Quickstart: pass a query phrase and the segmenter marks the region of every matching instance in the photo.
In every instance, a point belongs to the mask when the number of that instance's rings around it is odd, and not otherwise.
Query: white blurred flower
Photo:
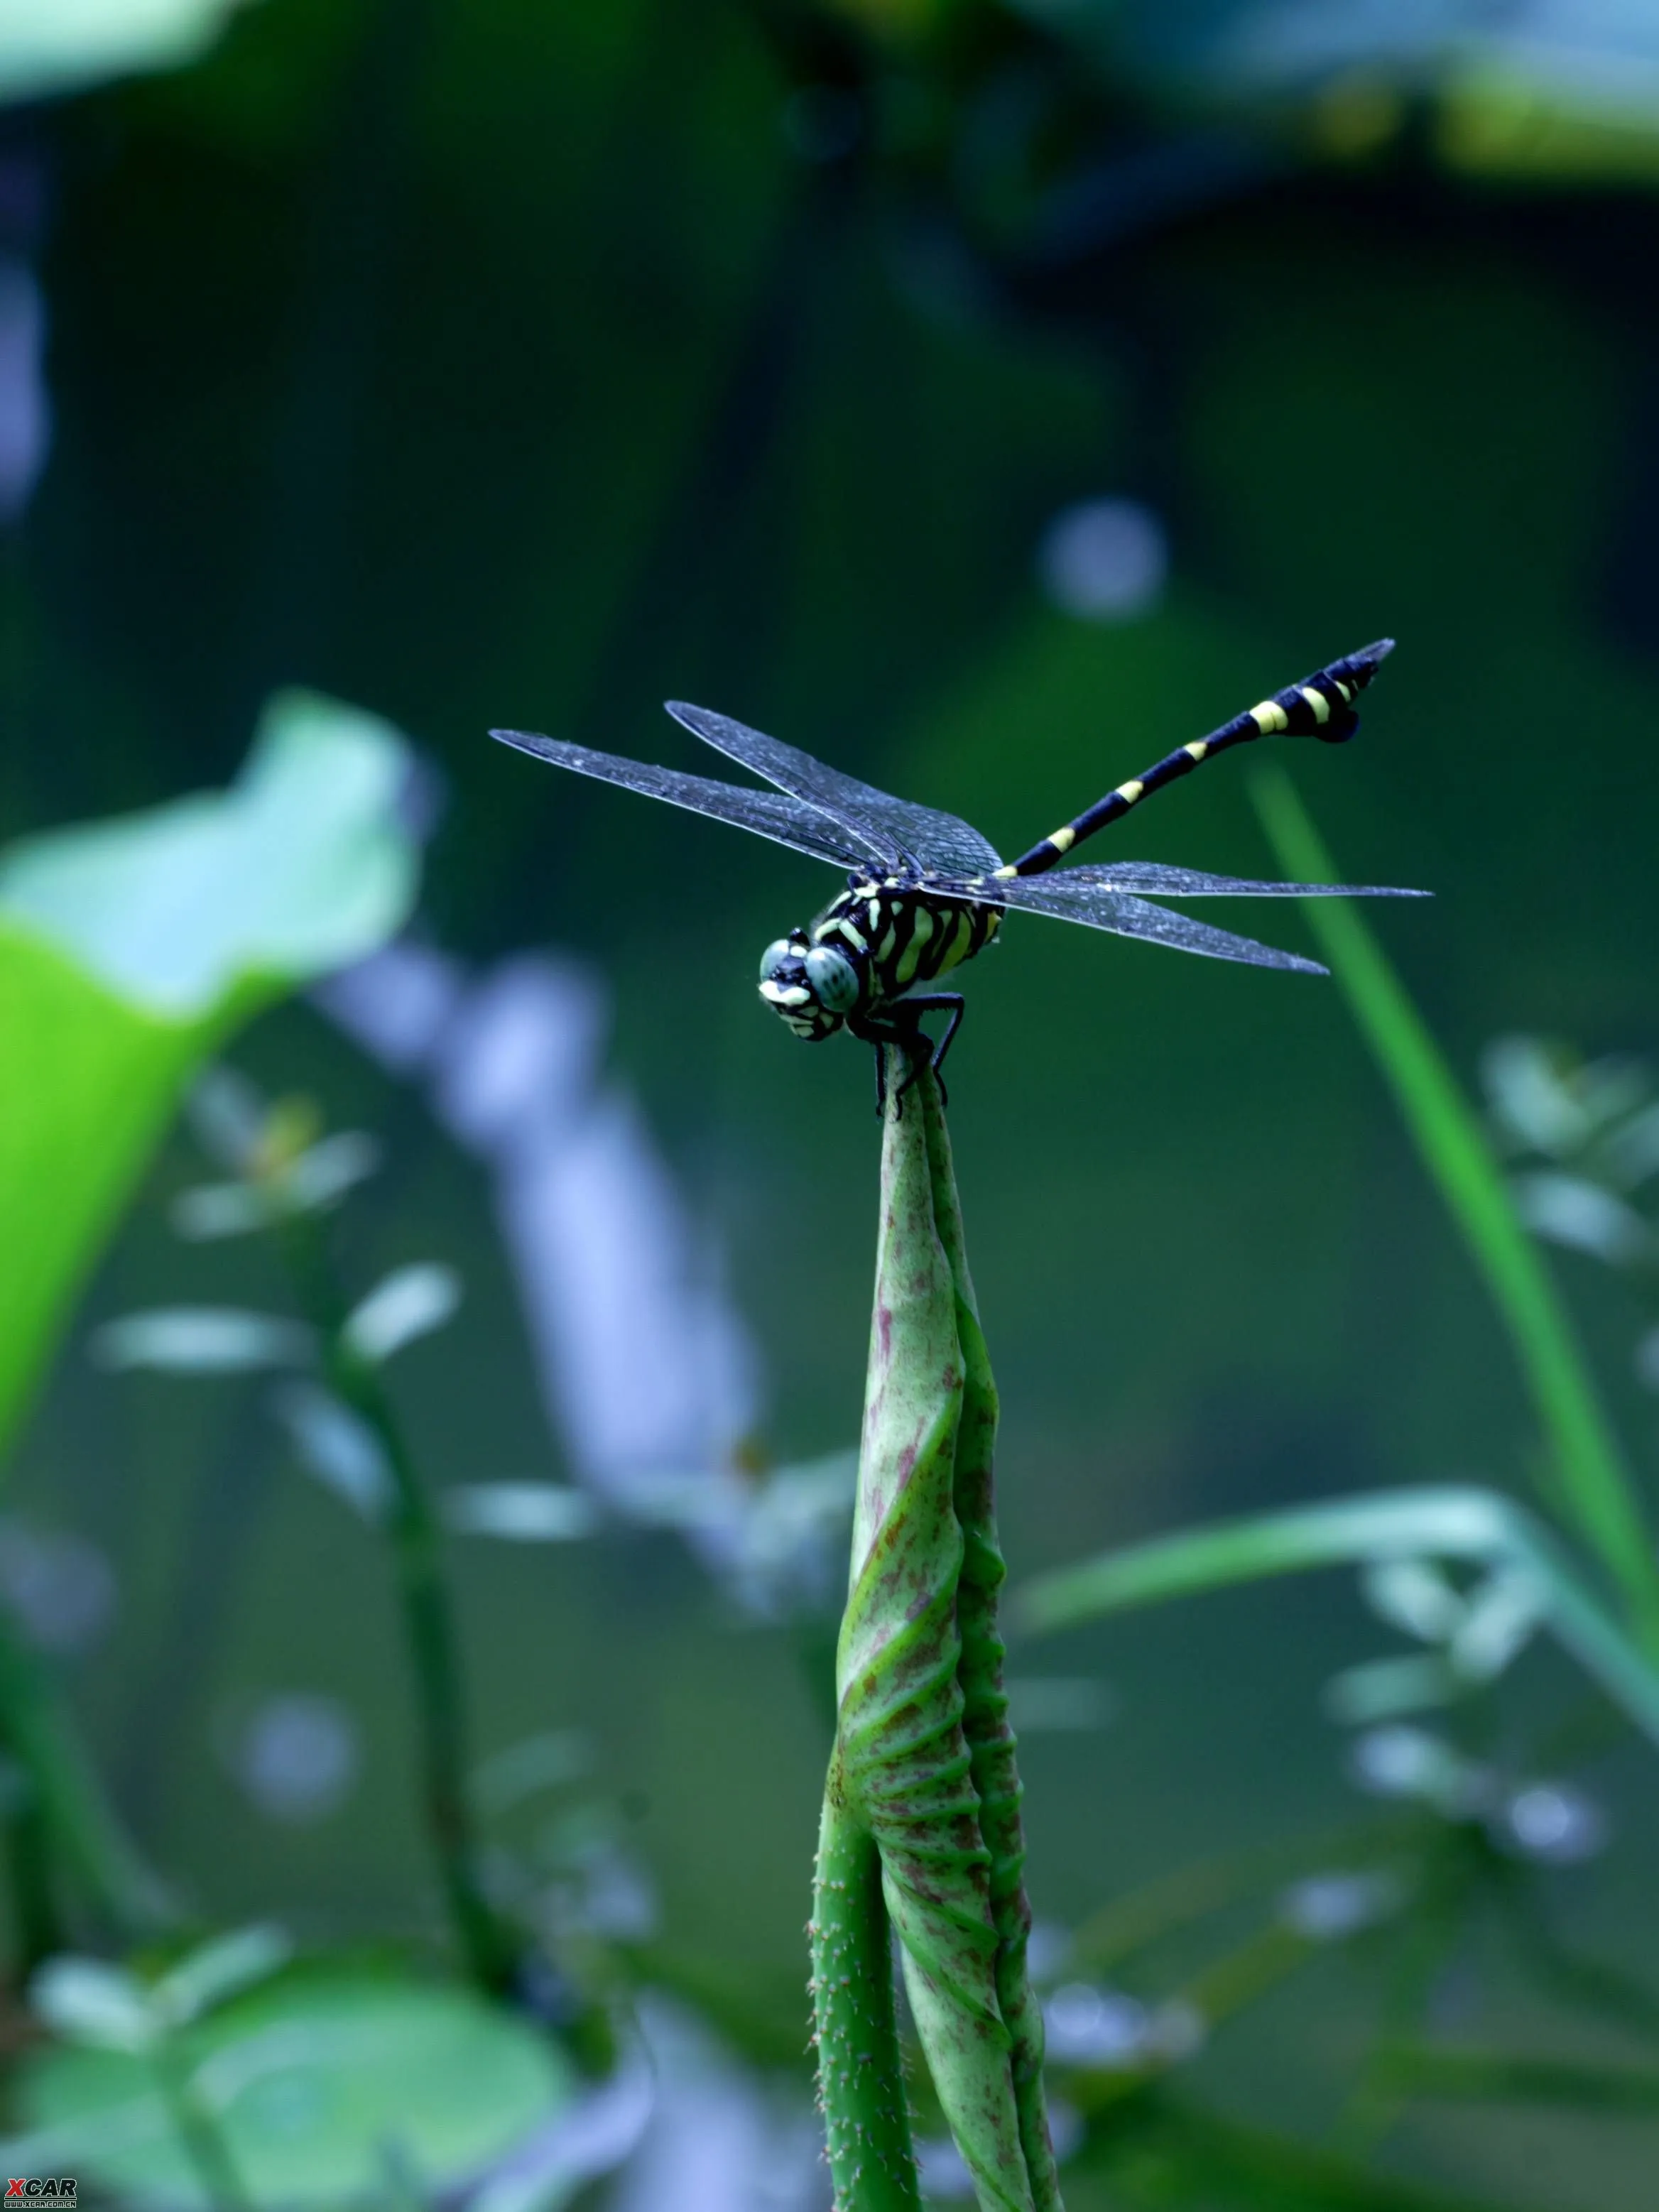
[[[1338,1942],[1364,1929],[1398,1911],[1405,1895],[1398,1878],[1384,1870],[1317,1874],[1297,1882],[1283,1893],[1279,1902],[1279,1917],[1289,1928],[1311,1942]]]
[[[1572,1784],[1539,1780],[1518,1789],[1503,1808],[1497,1825],[1499,1837],[1520,1855],[1547,1863],[1562,1865],[1581,1863],[1599,1855],[1607,1841],[1607,1820],[1600,1805]]]
[[[444,955],[405,941],[331,980],[316,995],[326,1012],[388,1066],[426,1080],[438,1118],[489,1167],[504,1241],[515,1273],[545,1401],[578,1478],[626,1510],[630,1488],[671,1468],[727,1468],[756,1420],[757,1364],[750,1337],[721,1289],[716,1259],[690,1222],[633,1099],[601,1073],[609,1003],[600,979],[574,959],[524,956],[472,978]]]
[[[44,368],[47,311],[34,273],[20,258],[0,257],[0,523],[11,524],[23,514],[47,456],[51,440],[52,405]]]
[[[817,2118],[804,2095],[766,2085],[724,2051],[694,2017],[656,1992],[646,1991],[638,2007],[641,2027],[657,2075],[657,2105],[637,2150],[618,2178],[607,2212],[829,2212],[830,2197]]]
[[[1047,2055],[1051,2062],[1119,2069],[1136,2063],[1146,2053],[1153,2015],[1142,2002],[1125,1993],[1077,1981],[1054,1990],[1043,2004]]]
[[[1048,597],[1061,611],[1078,618],[1098,622],[1123,621],[1151,611],[1163,593],[1169,567],[1168,544],[1162,523],[1148,507],[1125,496],[1088,499],[1065,508],[1050,522],[1041,541],[1036,559],[1040,580]]]
[[[337,1699],[316,1694],[290,1693],[270,1697],[249,1714],[228,1746],[228,1764],[250,1800],[268,1818],[301,1826],[323,1820],[337,1809],[356,1783],[361,1763],[359,1733],[351,1714]]]
[[[101,1638],[112,1617],[116,1600],[115,1574],[106,1555],[85,1538],[69,1532],[37,1529],[14,1517],[0,1522],[0,1597],[33,1648],[57,1655],[88,1650]]]

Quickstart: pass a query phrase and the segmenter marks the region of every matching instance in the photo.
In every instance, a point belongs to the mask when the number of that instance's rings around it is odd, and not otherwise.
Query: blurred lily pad
[[[15,1423],[77,1285],[117,1217],[191,1073],[239,1022],[289,988],[362,956],[394,931],[408,910],[416,882],[416,848],[398,812],[410,756],[398,733],[375,716],[309,695],[285,694],[267,708],[246,769],[228,793],[197,795],[128,818],[36,836],[0,853],[0,1058],[28,1075],[0,1093],[0,1246],[9,1254],[6,1323],[0,1334],[0,1443]]]
[[[209,46],[243,0],[0,0],[0,100],[30,99],[76,88],[131,71],[172,67],[192,59]]]
[[[295,2207],[370,2203],[382,2196],[388,2152],[425,2193],[477,2180],[576,2100],[575,2075],[547,2034],[465,1990],[337,1967],[290,1973],[222,2008],[177,2039],[197,2106],[212,2119],[251,2205]],[[145,2059],[120,2051],[59,2047],[30,2059],[19,2075],[16,2104],[27,2132],[4,2147],[17,2171],[73,2171],[132,2204],[205,2209],[210,2204]]]

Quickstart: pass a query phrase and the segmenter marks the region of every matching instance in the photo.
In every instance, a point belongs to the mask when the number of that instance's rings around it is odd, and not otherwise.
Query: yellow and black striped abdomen
[[[835,944],[848,954],[860,973],[862,987],[860,1012],[867,1012],[932,982],[983,949],[995,937],[1004,909],[994,906],[938,898],[925,890],[883,883],[856,884],[837,898],[812,925],[810,933],[813,944]]]

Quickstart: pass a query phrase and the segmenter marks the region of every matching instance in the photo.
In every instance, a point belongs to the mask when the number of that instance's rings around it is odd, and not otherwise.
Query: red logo
[[[8,2198],[22,2197],[25,2192],[25,2178],[21,2177],[8,2178],[5,2194]]]

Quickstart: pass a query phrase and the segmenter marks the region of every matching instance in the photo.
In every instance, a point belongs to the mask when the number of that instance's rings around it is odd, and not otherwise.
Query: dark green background
[[[837,18],[720,5],[266,0],[197,68],[13,118],[56,179],[44,251],[57,443],[5,580],[0,791],[9,829],[135,807],[230,774],[270,685],[303,680],[399,720],[448,780],[423,919],[465,956],[553,944],[598,963],[617,995],[611,1066],[636,1089],[766,1353],[769,1449],[786,1458],[850,1442],[858,1419],[878,1146],[862,1053],[799,1051],[753,1000],[758,949],[832,888],[812,864],[503,753],[483,732],[503,721],[701,768],[658,701],[703,699],[900,791],[963,812],[1012,851],[1154,755],[1379,631],[1401,639],[1352,750],[1289,756],[1346,875],[1434,890],[1378,926],[1459,1069],[1511,1028],[1652,1052],[1656,926],[1654,204],[1638,188],[1452,173],[1413,115],[1364,161],[1316,160],[1294,124],[1174,102],[995,12],[963,6],[914,43]],[[957,1170],[1005,1413],[1004,1534],[1018,1576],[1186,1519],[1386,1482],[1471,1478],[1525,1489],[1534,1447],[1512,1359],[1329,985],[1200,962],[1018,917],[979,969],[951,1069]],[[96,1377],[72,1344],[22,1454],[21,1504],[113,1549],[125,1590],[117,1639],[85,1668],[81,1700],[145,1843],[217,1913],[281,1912],[313,1934],[417,1924],[428,1910],[381,1564],[333,1502],[295,1475],[244,1386]],[[796,1980],[825,1736],[786,1633],[739,1627],[673,1540],[562,1551],[472,1546],[457,1561],[485,1749],[553,1724],[586,1727],[661,1888],[669,1946],[738,1963],[767,1990]],[[1389,1641],[1339,1581],[1235,1594],[1021,1654],[1025,1670],[1099,1672],[1120,1701],[1108,1733],[1033,1738],[1024,1755],[1036,1910],[1062,1921],[1181,1858],[1344,1816],[1340,1736],[1317,1712],[1323,1677]],[[429,1468],[451,1480],[557,1471],[478,1172],[313,1013],[290,1009],[238,1048],[243,1066],[389,1135],[392,1171],[350,1208],[343,1245],[356,1280],[410,1256],[453,1260],[470,1287],[456,1327],[397,1370]],[[1401,2136],[1400,2165],[1521,2205],[1636,2207],[1652,2130],[1439,2118]],[[348,1810],[312,1831],[264,1826],[215,1764],[215,1714],[272,1686],[337,1692],[364,1717],[368,1763]],[[1315,1974],[1203,2062],[1237,2108],[1317,2124],[1359,2050],[1357,1999],[1338,1969]],[[1170,532],[1172,580],[1157,611],[1115,627],[1078,623],[1042,600],[1033,553],[1060,507],[1106,491],[1146,499]],[[165,1202],[199,1167],[179,1139],[96,1286],[92,1309],[275,1296],[253,1255],[171,1242]],[[1566,1923],[1612,1951],[1650,1944],[1651,1761],[1629,1750],[1589,1778],[1613,1808],[1608,1857],[1560,1881]],[[1247,874],[1272,872],[1235,761],[1116,833],[1117,852]],[[1166,205],[1125,170],[1115,220],[1068,252],[1040,250],[1046,191],[1070,173],[1158,154],[1224,179]],[[1589,1263],[1561,1267],[1631,1443],[1651,1468],[1656,1415],[1629,1376],[1633,1319]],[[865,102],[865,135],[847,160],[804,162],[782,128],[791,85],[834,81]],[[1565,1670],[1530,1656],[1510,1691],[1516,1716],[1565,1704]],[[1303,945],[1300,918],[1258,909],[1241,924]],[[1500,1984],[1480,2017],[1526,2030]]]

